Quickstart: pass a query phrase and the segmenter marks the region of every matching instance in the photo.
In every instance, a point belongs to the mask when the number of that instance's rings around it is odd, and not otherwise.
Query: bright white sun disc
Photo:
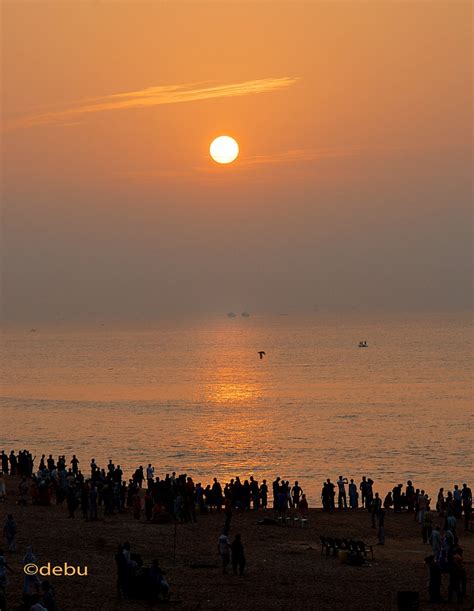
[[[237,157],[239,153],[239,148],[238,144],[234,138],[227,136],[219,136],[213,140],[210,146],[210,154],[213,160],[221,164],[227,164],[233,162]]]

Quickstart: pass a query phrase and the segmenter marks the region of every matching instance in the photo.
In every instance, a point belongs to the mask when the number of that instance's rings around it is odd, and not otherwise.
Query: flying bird
[[[263,355],[264,357],[266,353],[263,351],[258,351],[258,352],[260,359],[263,359]]]

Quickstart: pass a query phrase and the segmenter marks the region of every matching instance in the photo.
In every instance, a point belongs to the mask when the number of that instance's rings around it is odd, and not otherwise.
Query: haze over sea
[[[472,447],[474,414],[471,382],[472,342],[470,314],[403,315],[315,314],[308,316],[258,316],[154,323],[140,329],[98,324],[73,330],[64,324],[35,330],[7,328],[2,332],[2,373],[0,450],[29,448],[39,459],[42,453],[76,453],[86,474],[92,456],[103,467],[110,457],[128,473],[140,464],[154,463],[157,476],[174,470],[191,474],[196,481],[209,482],[212,477],[280,477],[300,480],[312,504],[319,504],[321,483],[326,477],[371,475],[379,491],[410,478],[433,495],[440,487],[471,480],[474,472]],[[358,348],[358,340],[368,340],[369,348]],[[256,351],[265,350],[267,356],[260,360]]]

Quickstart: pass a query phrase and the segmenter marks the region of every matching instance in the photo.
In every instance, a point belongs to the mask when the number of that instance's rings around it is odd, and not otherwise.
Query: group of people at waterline
[[[35,459],[26,449],[16,453],[12,450],[8,455],[4,450],[0,455],[0,500],[6,498],[5,475],[17,475],[21,477],[19,488],[19,503],[27,503],[29,498],[35,504],[50,504],[54,495],[58,505],[66,501],[72,518],[76,508],[81,507],[84,517],[97,520],[97,507],[104,507],[105,515],[131,507],[138,509],[137,495],[140,501],[140,508],[150,509],[150,500],[147,494],[160,501],[160,510],[176,515],[176,510],[181,514],[186,500],[192,500],[191,515],[180,516],[194,520],[196,509],[202,512],[224,509],[228,500],[234,509],[268,509],[270,494],[272,507],[280,513],[290,509],[297,509],[306,515],[308,508],[308,500],[298,481],[292,483],[277,476],[270,486],[264,478],[260,484],[252,475],[243,481],[238,476],[223,485],[214,477],[212,483],[205,486],[200,482],[195,483],[187,474],[178,475],[174,472],[162,478],[156,476],[154,467],[150,464],[145,468],[140,465],[127,481],[121,467],[110,460],[104,469],[99,466],[93,457],[90,462],[90,475],[86,476],[80,468],[80,462],[75,454],[69,461],[63,454],[56,459],[51,455],[42,455],[36,472],[34,467]],[[323,510],[329,512],[339,510],[365,508],[375,515],[382,509],[392,509],[397,513],[406,510],[414,513],[420,524],[432,501],[423,489],[415,488],[410,479],[405,486],[398,484],[382,498],[374,490],[374,480],[364,475],[358,484],[353,478],[349,480],[341,475],[333,482],[329,478],[323,483],[321,494]],[[466,529],[472,513],[472,491],[464,482],[460,488],[456,483],[452,491],[439,490],[436,501],[436,509],[442,514],[452,514],[458,519],[464,516]]]
[[[196,522],[198,513],[224,512],[225,522],[218,547],[225,570],[234,549],[234,560],[239,559],[233,570],[244,573],[245,558],[240,537],[232,542],[228,537],[234,510],[267,510],[270,506],[283,518],[289,510],[306,518],[308,514],[308,500],[298,481],[292,483],[277,476],[269,486],[265,478],[260,484],[252,475],[243,481],[238,476],[223,485],[215,476],[211,484],[204,485],[185,474],[178,475],[174,472],[162,478],[156,476],[154,467],[150,464],[145,468],[140,465],[126,481],[123,470],[111,460],[103,469],[92,459],[89,464],[90,472],[86,477],[80,468],[80,460],[74,454],[68,461],[64,455],[57,457],[42,455],[35,470],[35,458],[25,449],[17,454],[12,451],[7,455],[3,450],[0,455],[0,501],[6,499],[6,479],[12,476],[20,476],[18,504],[51,504],[54,497],[57,505],[62,505],[66,501],[69,518],[74,518],[76,510],[80,508],[83,518],[90,521],[98,520],[100,508],[105,518],[129,510],[138,521],[144,516],[147,521],[162,522],[171,519],[180,522]],[[372,526],[377,529],[380,545],[385,543],[385,515],[387,510],[411,512],[420,524],[423,542],[432,546],[432,555],[426,559],[432,575],[441,570],[456,558],[461,558],[458,543],[458,521],[463,518],[466,531],[472,520],[472,492],[467,484],[457,485],[446,493],[442,487],[436,498],[437,520],[431,508],[432,501],[424,490],[415,488],[412,481],[397,485],[382,498],[374,489],[374,481],[364,475],[359,483],[339,475],[334,484],[329,477],[323,484],[321,495],[323,510],[327,512],[364,509],[370,513]],[[17,526],[13,515],[8,514],[3,531],[9,553],[14,552]],[[4,553],[0,551],[0,579],[6,584],[8,567]],[[458,591],[463,593],[462,578]],[[458,574],[466,576],[462,569]]]

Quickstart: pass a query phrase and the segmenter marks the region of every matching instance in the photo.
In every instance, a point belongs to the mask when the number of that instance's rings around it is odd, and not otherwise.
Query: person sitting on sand
[[[152,584],[153,589],[161,600],[166,600],[169,596],[170,587],[168,582],[166,579],[164,570],[160,567],[157,559],[152,560],[152,565],[150,569],[150,576]]]
[[[394,504],[392,496],[392,491],[389,491],[386,496],[383,502],[383,506],[386,510],[390,509],[393,505]]]
[[[56,601],[54,588],[52,587],[48,580],[42,582],[41,586],[43,591],[42,602],[47,611],[57,611],[58,609]]]
[[[301,514],[302,518],[307,518],[309,512],[308,503],[307,499],[305,494],[303,494],[301,498],[301,500],[298,507],[299,513]]]

